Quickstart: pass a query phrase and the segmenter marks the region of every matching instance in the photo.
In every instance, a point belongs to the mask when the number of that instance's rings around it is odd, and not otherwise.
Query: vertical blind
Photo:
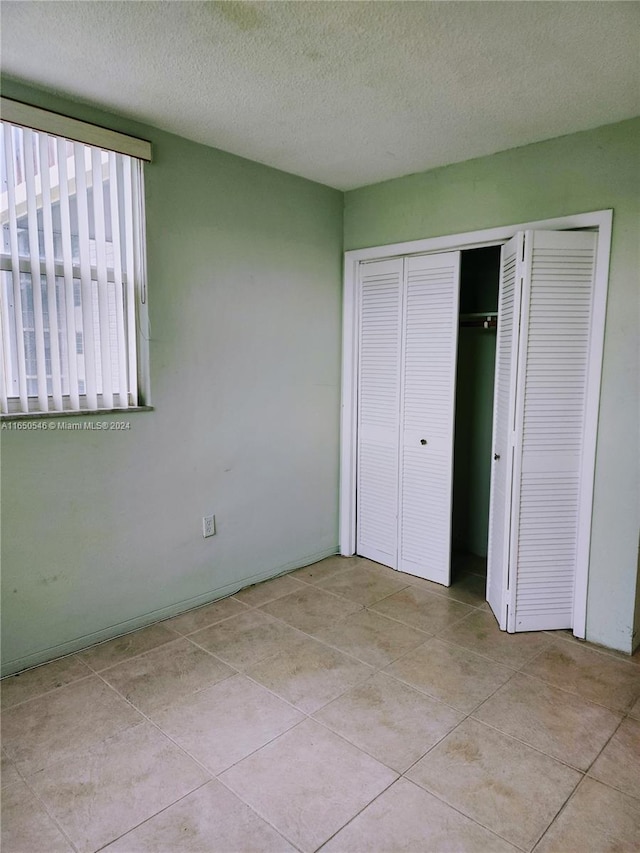
[[[134,157],[5,122],[1,124],[0,146],[2,243],[0,301],[2,320],[0,327],[0,403],[2,413],[54,412],[119,408],[138,405],[136,299],[144,300],[144,235],[142,162]]]

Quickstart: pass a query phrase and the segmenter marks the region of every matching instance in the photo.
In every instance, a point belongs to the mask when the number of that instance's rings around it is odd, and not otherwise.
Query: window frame
[[[149,352],[149,328],[147,298],[145,193],[143,163],[151,161],[151,143],[146,141],[13,100],[0,98],[2,122],[51,137],[117,154],[123,154],[140,163],[139,168],[132,166],[137,192],[133,193],[130,213],[135,251],[135,266],[132,289],[133,311],[125,325],[133,319],[135,330],[128,345],[125,338],[127,369],[131,371],[127,394],[135,387],[136,393],[123,405],[119,405],[122,391],[109,391],[107,397],[113,397],[113,405],[105,405],[104,388],[99,394],[95,388],[94,398],[96,405],[89,407],[87,389],[74,394],[78,407],[69,393],[62,395],[62,406],[56,404],[49,388],[46,393],[47,411],[44,406],[42,393],[27,393],[28,411],[24,411],[23,398],[15,395],[15,388],[9,388],[10,376],[6,376],[5,388],[7,412],[0,412],[0,420],[14,420],[19,419],[130,412],[150,409]],[[61,277],[68,284],[69,273],[74,283],[81,277],[82,263],[75,258],[62,260],[45,257],[36,249],[41,281],[52,274],[54,283]],[[19,256],[18,276],[32,273],[36,254]],[[87,264],[85,259],[84,275],[88,273],[90,286],[99,281],[98,258]],[[0,252],[0,272],[13,272],[15,265],[11,253]],[[116,264],[103,264],[102,280],[112,284],[116,278]],[[9,329],[9,307],[6,316],[2,318],[3,329]],[[36,279],[33,275],[33,290]]]

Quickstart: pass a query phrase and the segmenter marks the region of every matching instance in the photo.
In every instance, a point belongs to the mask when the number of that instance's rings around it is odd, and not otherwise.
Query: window
[[[146,297],[144,235],[143,157],[126,153],[127,148],[149,147],[147,143],[3,99],[0,144],[2,251],[0,258],[0,401],[2,414],[89,411],[135,407],[146,403]]]

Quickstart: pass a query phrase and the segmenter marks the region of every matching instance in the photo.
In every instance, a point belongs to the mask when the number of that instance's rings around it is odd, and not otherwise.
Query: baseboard
[[[298,559],[272,569],[259,572],[239,582],[234,582],[199,595],[110,626],[105,627],[99,630],[21,657],[2,664],[1,676],[4,677],[77,652],[95,644],[119,637],[195,608],[229,596],[250,585],[288,573],[296,569],[307,566],[338,553],[337,546]]]

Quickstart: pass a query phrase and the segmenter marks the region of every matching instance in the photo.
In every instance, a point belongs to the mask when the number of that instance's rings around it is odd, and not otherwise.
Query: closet
[[[589,231],[521,231],[501,246],[359,261],[356,281],[355,552],[398,570],[450,585],[452,544],[488,558],[487,598],[502,628],[511,631],[572,627],[576,560],[589,558],[585,551],[586,493],[593,474],[584,454],[585,435],[595,427],[587,422],[587,392],[600,370],[591,345],[597,234]]]

